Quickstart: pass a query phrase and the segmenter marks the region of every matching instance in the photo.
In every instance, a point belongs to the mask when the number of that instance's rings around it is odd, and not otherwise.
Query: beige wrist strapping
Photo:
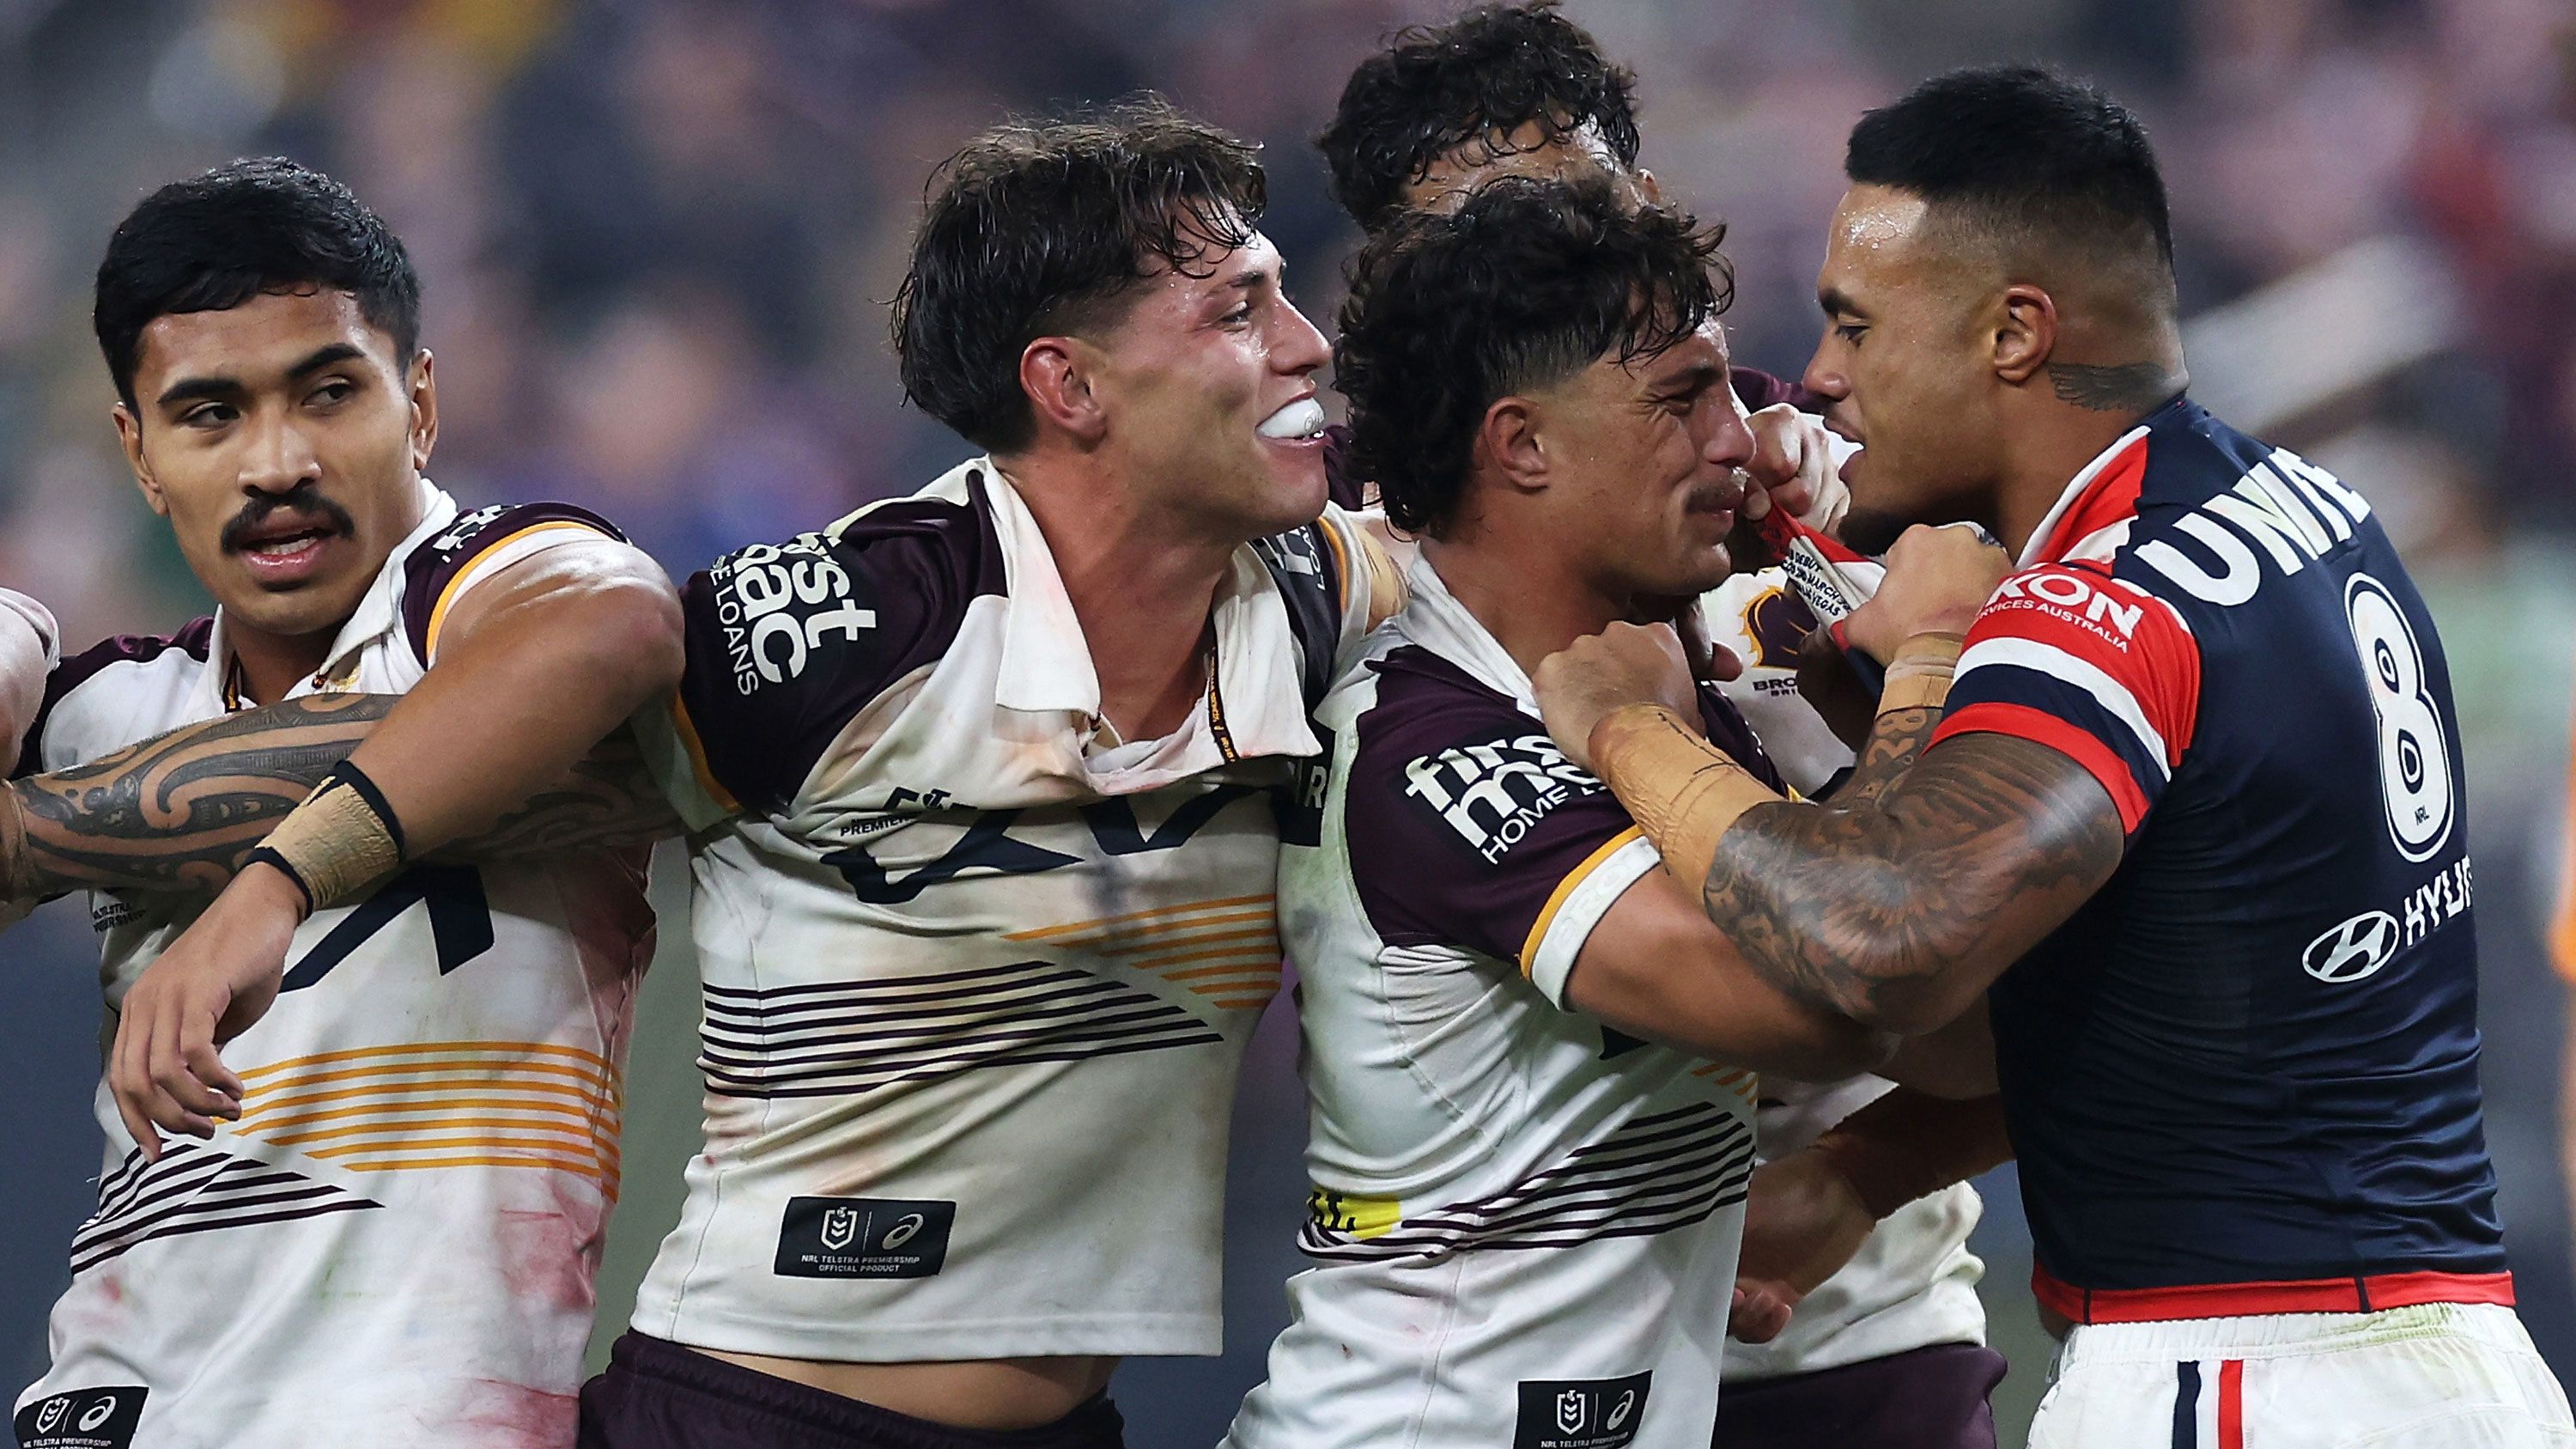
[[[24,804],[14,787],[0,783],[0,902],[34,898],[37,889],[26,838]]]
[[[289,813],[249,858],[270,864],[286,873],[305,892],[311,910],[320,910],[355,899],[403,865],[404,849],[400,828],[371,780],[346,761],[334,769],[305,801]]]
[[[1784,798],[1689,727],[1677,714],[1662,705],[1642,704],[1619,708],[1596,723],[1588,742],[1595,771],[1612,789],[1676,878],[1695,891],[1711,871],[1720,838],[1747,809]]]
[[[1902,644],[1886,669],[1876,714],[1883,715],[1893,712],[1921,708],[1940,709],[1945,703],[1964,641],[1959,635],[1947,633],[1924,633],[1911,636]]]

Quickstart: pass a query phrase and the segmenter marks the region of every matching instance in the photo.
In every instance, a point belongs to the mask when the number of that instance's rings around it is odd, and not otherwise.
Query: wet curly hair
[[[1409,213],[1393,218],[1353,260],[1334,353],[1336,386],[1348,398],[1353,467],[1377,481],[1390,522],[1406,531],[1439,537],[1450,524],[1465,492],[1477,430],[1497,399],[1559,383],[1605,357],[1628,366],[1666,351],[1732,303],[1732,277],[1720,249],[1723,226],[1702,227],[1686,212],[1623,206],[1608,185],[1511,177],[1481,187],[1455,214]]]
[[[1475,142],[1495,150],[1502,139],[1525,124],[1538,126],[1542,144],[1564,141],[1590,123],[1624,168],[1634,166],[1640,146],[1632,71],[1608,61],[1591,35],[1558,11],[1557,0],[1532,0],[1521,4],[1479,6],[1441,27],[1409,27],[1352,72],[1332,120],[1315,140],[1328,164],[1332,197],[1363,229],[1375,229],[1400,207],[1405,188],[1421,180],[1440,156]]]
[[[1073,335],[1114,322],[1122,299],[1158,264],[1197,277],[1251,238],[1266,205],[1266,180],[1253,144],[1186,116],[1151,94],[1075,118],[1003,124],[985,132],[933,171],[908,270],[892,301],[891,328],[905,398],[979,447],[1000,453],[1028,446],[1036,421],[1017,374],[1022,351],[1040,335]]]

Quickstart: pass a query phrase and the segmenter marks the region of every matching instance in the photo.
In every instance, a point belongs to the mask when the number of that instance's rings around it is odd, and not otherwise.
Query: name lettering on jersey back
[[[831,556],[825,535],[809,532],[784,545],[753,545],[717,562],[708,572],[716,593],[716,612],[738,693],[749,696],[767,684],[781,684],[800,676],[813,650],[835,636],[854,642],[877,622],[876,612],[854,603],[850,574]]]
[[[1405,766],[1406,795],[1425,802],[1489,864],[1497,862],[1541,820],[1566,801],[1597,793],[1604,788],[1599,780],[1572,763],[1545,732],[1448,749],[1435,756],[1418,757]]]
[[[2366,501],[2330,474],[2286,450],[2275,450],[2267,460],[2257,463],[2229,489],[2177,519],[2174,528],[2207,552],[2200,558],[2162,537],[2138,546],[2135,557],[2199,600],[2225,607],[2253,599],[2265,575],[2256,550],[2268,555],[2283,576],[2292,575],[2333,547],[2353,537],[2356,526],[2371,513]]]

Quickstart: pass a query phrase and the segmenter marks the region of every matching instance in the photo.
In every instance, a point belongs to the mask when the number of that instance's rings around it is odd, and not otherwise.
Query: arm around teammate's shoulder
[[[1667,872],[1657,868],[1641,877],[1618,897],[1584,941],[1565,986],[1566,1003],[1629,1034],[1667,1043],[1732,1066],[1817,1080],[1831,1080],[1875,1069],[1885,1062],[1895,1042],[1877,1030],[1784,991],[1764,978]]]
[[[685,661],[678,594],[659,566],[638,548],[604,535],[591,535],[506,565],[462,595],[438,625],[425,675],[350,758],[381,790],[402,828],[408,853],[419,855],[481,830],[574,764],[648,702],[677,687]]]

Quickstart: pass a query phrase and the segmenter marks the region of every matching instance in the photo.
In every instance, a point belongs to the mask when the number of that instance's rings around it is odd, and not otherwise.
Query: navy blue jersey
[[[2006,1108],[2035,1239],[2040,1299],[2077,1322],[2382,1308],[2427,1301],[2511,1302],[2477,1080],[2476,950],[2459,747],[2448,672],[2432,620],[2367,502],[2321,470],[2177,400],[2153,414],[2078,475],[1969,634],[1938,742],[1967,732],[1999,732],[2051,745],[2102,782],[2128,831],[2125,860],[2098,894],[1994,985],[1991,1002]]]

